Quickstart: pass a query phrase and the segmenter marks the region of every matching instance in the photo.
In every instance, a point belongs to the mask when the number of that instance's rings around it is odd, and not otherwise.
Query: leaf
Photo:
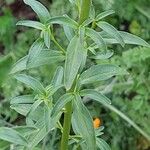
[[[73,95],[71,93],[67,93],[65,94],[59,98],[54,106],[52,111],[51,116],[54,116],[52,118],[58,114],[62,109],[65,105],[73,99]]]
[[[44,43],[42,39],[37,39],[32,45],[29,51],[27,63],[27,65],[26,63],[27,67],[29,67],[33,64],[31,63],[36,63],[36,57],[39,56],[39,55],[41,52],[44,46]]]
[[[88,19],[84,21],[81,25],[83,27],[85,27],[92,23],[94,19],[88,18]]]
[[[50,108],[46,105],[44,108],[44,116],[45,122],[44,120],[45,124],[46,131],[49,131],[50,129],[51,121],[50,117],[51,119],[51,108]]]
[[[68,27],[70,26],[63,25],[64,32],[69,42],[72,38],[73,38],[75,34],[72,28]]]
[[[19,134],[19,132],[18,132],[13,129],[6,127],[0,127],[0,139],[10,142],[15,144],[27,146],[28,145],[27,141],[24,137]]]
[[[94,130],[92,118],[89,112],[85,106],[84,105],[80,96],[79,95],[75,95],[75,98],[73,102],[74,106],[73,116],[72,117],[72,121],[73,129],[76,128],[77,134],[80,134],[85,141],[86,142],[87,150],[96,150],[96,141],[95,132]]]
[[[64,60],[65,58],[65,57],[61,52],[52,50],[43,50],[38,54],[40,55],[35,56],[35,61],[30,63],[30,66],[28,63],[28,68],[32,68],[37,67],[42,65],[53,64],[56,62],[59,62]]]
[[[97,21],[98,21],[116,12],[112,10],[108,10],[106,11],[105,11],[101,13],[98,15],[97,16],[95,19]]]
[[[26,69],[26,65],[28,58],[28,56],[26,56],[20,59],[13,65],[11,70],[10,73],[11,74],[13,74],[19,71],[22,71]]]
[[[145,41],[139,37],[135,35],[122,31],[119,31],[120,34],[125,42],[125,43],[130,44],[140,45],[143,46],[150,47],[150,44],[149,44]]]
[[[115,65],[107,64],[100,64],[98,65],[94,65],[82,73],[79,79],[81,84],[87,84],[100,81],[109,79],[110,78],[114,76],[115,75],[120,75],[127,74],[127,72],[123,69],[122,69],[119,67]]]
[[[31,27],[39,30],[43,30],[45,27],[43,24],[37,21],[25,20],[21,20],[23,21],[18,21],[16,25],[26,26],[27,27]]]
[[[99,47],[99,48],[102,47],[106,52],[107,48],[106,44],[104,40],[100,34],[94,30],[89,28],[86,28],[86,35],[90,37]]]
[[[32,105],[33,104],[13,104],[9,107],[14,110],[20,114],[24,116],[26,116],[30,110]]]
[[[96,140],[96,144],[100,150],[111,150],[111,149],[107,143],[102,139],[101,138],[97,138]]]
[[[90,98],[100,103],[104,104],[108,105],[106,104],[111,104],[111,101],[108,99],[110,98],[108,98],[104,95],[99,92],[95,91],[97,90],[91,89],[87,89],[80,91],[80,95],[83,96],[89,97]]]
[[[70,42],[67,49],[66,58],[64,72],[64,81],[66,89],[69,90],[71,87],[76,76],[81,65],[82,59],[82,55],[83,45],[81,44],[80,37],[79,37],[76,35]]]
[[[89,58],[96,59],[103,59],[101,60],[106,59],[107,59],[111,57],[114,53],[112,50],[108,50],[106,51],[98,52],[94,55],[96,56],[92,56]]]
[[[121,45],[122,46],[126,45],[125,44],[124,40],[123,39],[118,30],[108,23],[104,21],[101,21],[97,23],[98,27],[99,27],[109,34],[117,40]]]
[[[35,91],[39,93],[44,94],[45,93],[45,89],[41,83],[37,80],[34,78],[30,76],[28,76],[24,74],[19,74],[15,76],[16,79],[21,82],[27,85],[33,89]]]
[[[51,83],[54,87],[59,86],[62,84],[63,76],[63,67],[60,66],[58,67],[57,68],[52,79]]]
[[[38,107],[43,101],[40,99],[38,100],[37,100],[32,104],[30,109],[28,113],[27,112],[27,116],[30,116]]]
[[[49,27],[48,29],[44,30],[44,42],[48,49],[49,47],[50,49],[50,40],[51,32]]]
[[[40,120],[40,124],[41,124],[38,132],[29,138],[30,143],[28,144],[30,145],[28,145],[30,149],[33,149],[37,144],[38,146],[38,143],[44,139],[48,134],[48,133],[56,127],[56,124],[60,118],[61,114],[60,112],[59,114],[52,119],[51,118],[51,123],[49,129],[49,131],[46,130],[45,124],[45,120],[44,119]]]
[[[14,130],[18,132],[22,135],[24,136],[28,136],[38,131],[39,130],[35,127],[31,126],[16,126],[12,128],[14,129]]]
[[[24,0],[24,3],[30,6],[35,12],[38,16],[41,21],[41,22],[45,23],[49,18],[50,20],[50,15],[46,7],[41,4],[41,3],[36,0]]]
[[[22,58],[15,63],[12,68],[10,74],[13,74],[17,72],[32,68],[39,67],[39,66],[51,64],[56,62],[63,61],[65,58],[64,54],[63,56],[61,52],[52,50],[43,50],[36,56],[34,57],[35,61],[29,64],[28,65],[28,69],[26,66],[28,58],[28,55]]]
[[[16,104],[30,104],[34,103],[34,95],[21,95],[23,96],[18,96],[11,99],[10,103],[11,105]]]
[[[72,28],[77,29],[78,27],[78,23],[66,15],[62,16],[57,16],[52,18],[47,21],[48,26],[50,24],[59,24],[64,26],[68,26]]]

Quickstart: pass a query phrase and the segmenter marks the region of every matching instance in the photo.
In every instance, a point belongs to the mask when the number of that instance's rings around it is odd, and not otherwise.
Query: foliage
[[[1,59],[0,64],[4,69],[0,72],[1,76],[1,82],[4,99],[0,107],[1,111],[1,126],[9,126],[0,128],[0,147],[7,149],[9,145],[17,149],[22,149],[26,147],[37,149],[58,149],[62,132],[62,145],[68,141],[63,141],[67,136],[63,133],[68,129],[62,126],[63,114],[70,116],[73,110],[71,135],[69,135],[69,149],[75,149],[79,148],[86,149],[96,149],[96,145],[101,149],[109,149],[108,144],[101,138],[103,137],[107,139],[105,134],[101,137],[103,127],[94,130],[92,122],[93,114],[90,108],[92,106],[85,107],[81,98],[86,99],[87,97],[109,108],[110,100],[103,94],[91,88],[95,88],[103,83],[102,89],[106,87],[105,83],[112,81],[112,76],[121,75],[126,75],[123,77],[116,77],[113,86],[110,97],[114,105],[121,107],[123,112],[128,112],[127,114],[148,133],[150,127],[144,123],[149,121],[146,117],[148,110],[148,99],[149,95],[148,78],[148,68],[149,48],[136,48],[122,53],[122,57],[118,56],[112,58],[110,62],[108,59],[115,53],[111,48],[116,44],[124,45],[125,44],[132,44],[150,47],[145,41],[131,34],[116,30],[112,25],[104,21],[106,16],[115,13],[112,10],[103,12],[96,16],[92,10],[89,18],[80,24],[76,21],[78,16],[75,10],[79,9],[78,13],[81,13],[81,6],[80,1],[71,1],[72,5],[76,5],[73,10],[70,10],[70,5],[67,0],[65,5],[60,1],[55,1],[51,7],[51,15],[43,5],[36,1],[23,0],[29,6],[38,14],[40,21],[32,21],[26,20],[17,22],[17,25],[22,25],[38,29],[38,31],[30,29],[22,33],[17,34],[17,42],[12,39],[16,29],[8,30],[9,26],[15,23],[10,24],[9,21],[13,20],[10,14],[5,16],[8,20],[8,26],[4,25],[2,35],[6,34],[10,40],[10,46],[5,38],[1,38],[4,44],[7,56]],[[131,136],[128,131],[123,132],[121,128],[126,128],[126,125],[119,125],[120,131],[114,127],[111,127],[109,119],[106,119],[106,130],[108,138],[112,134],[111,143],[111,147],[115,150],[121,148],[116,146],[116,141],[118,142],[123,135]],[[18,118],[17,113],[25,116],[19,122],[14,122]],[[132,23],[129,30],[136,34],[139,30],[132,31],[136,23]],[[11,108],[14,110],[9,110],[8,98],[13,97],[11,100]],[[127,68],[131,75],[129,76],[125,70],[118,67],[121,63],[122,68]],[[122,149],[130,148],[131,144],[125,146],[120,144]],[[14,125],[8,123],[9,117],[12,124],[16,123],[21,126],[14,127]],[[117,119],[113,112],[107,117]],[[133,91],[137,94],[131,98],[134,99],[131,101],[130,95]],[[59,6],[63,7],[58,12],[54,9]],[[132,84],[126,85],[125,81],[129,82],[132,78]],[[140,118],[137,116],[135,111],[139,111]],[[69,15],[58,16],[63,13],[68,13]],[[57,24],[62,26],[64,28],[59,28]],[[96,108],[101,106],[96,103]],[[96,7],[96,15],[99,12]],[[93,62],[99,63],[93,66]],[[8,76],[11,67],[11,75]],[[11,35],[7,32],[11,30]],[[114,133],[117,137],[112,137]],[[121,120],[119,118],[116,124]],[[143,112],[142,105],[145,109]],[[109,8],[113,7],[109,4]],[[34,41],[35,37],[38,40]],[[133,131],[133,136],[136,136]],[[142,79],[148,79],[145,81]],[[71,109],[71,103],[73,108]],[[118,137],[116,134],[118,131]],[[15,61],[16,63],[12,66]]]

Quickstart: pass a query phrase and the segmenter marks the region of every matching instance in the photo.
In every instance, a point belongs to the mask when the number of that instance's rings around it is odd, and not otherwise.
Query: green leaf
[[[44,108],[44,116],[45,122],[44,120],[45,124],[46,131],[49,131],[50,130],[51,122],[51,108],[46,105]]]
[[[27,115],[28,116],[30,116],[38,107],[43,101],[40,99],[38,100],[36,100],[32,105]]]
[[[61,52],[52,50],[45,50],[47,49],[43,50],[34,58],[37,61],[32,62],[29,64],[28,65],[28,69],[38,67],[44,65],[46,65],[61,61],[63,61],[65,58],[64,54],[63,56]],[[13,74],[20,71],[26,70],[27,68],[26,66],[28,58],[28,55],[24,57],[17,61],[13,66],[11,70],[10,74]]]
[[[97,21],[98,21],[116,12],[112,10],[108,10],[106,11],[105,11],[101,13],[95,18],[96,20]]]
[[[100,49],[102,47],[106,52],[107,48],[106,44],[104,40],[100,34],[94,30],[89,28],[86,28],[86,35],[90,37],[99,47]]]
[[[85,106],[84,105],[80,96],[79,95],[75,95],[75,98],[73,102],[74,106],[73,117],[72,115],[72,120],[73,130],[75,127],[75,132],[76,130],[77,134],[80,134],[85,141],[86,143],[86,147],[87,145],[86,149],[89,150],[96,150],[96,141],[95,132],[94,130],[92,118],[89,112]]]
[[[94,19],[88,18],[88,19],[84,21],[81,25],[83,27],[85,27],[92,23]]]
[[[51,83],[54,87],[59,86],[62,84],[63,76],[63,67],[59,66],[59,68],[58,66],[55,72],[52,80]]]
[[[128,73],[123,69],[122,69],[119,67],[115,65],[107,64],[100,64],[98,65],[94,65],[87,70],[82,73],[79,79],[81,84],[86,84],[93,83],[99,81],[106,80],[114,76],[115,75],[123,75]]]
[[[23,21],[18,21],[16,25],[26,26],[27,27],[31,27],[39,30],[43,30],[45,27],[43,24],[37,21],[25,20],[21,20]]]
[[[60,16],[54,17],[48,20],[47,22],[48,26],[50,24],[58,24],[66,26],[68,26],[75,29],[78,28],[78,23],[77,22],[73,20],[69,17],[66,15],[62,16]]]
[[[65,57],[61,52],[52,50],[43,50],[38,54],[40,55],[35,56],[35,61],[30,63],[30,66],[28,63],[28,68],[32,68],[37,67],[42,65],[53,64],[53,63],[62,61],[66,58]]]
[[[86,96],[100,103],[104,104],[108,105],[106,104],[111,104],[111,101],[108,99],[110,98],[108,98],[104,95],[97,91],[93,89],[86,89],[81,91],[80,92],[81,97],[82,96]]]
[[[96,140],[96,144],[100,150],[111,150],[111,149],[107,143],[102,139],[101,138],[97,138]]]
[[[139,37],[135,35],[122,31],[119,31],[120,34],[125,42],[125,43],[130,44],[140,45],[143,46],[150,47],[150,44],[149,44],[145,41]]]
[[[56,116],[62,109],[65,105],[73,99],[73,95],[71,93],[67,93],[65,94],[59,98],[54,106],[52,111],[51,116]]]
[[[11,70],[10,73],[11,74],[13,74],[17,72],[22,71],[26,69],[26,65],[28,58],[28,56],[26,56],[20,59],[13,65]]]
[[[98,52],[94,55],[96,56],[92,56],[89,58],[96,59],[107,59],[111,57],[114,53],[112,50],[108,50],[106,51]]]
[[[18,132],[13,129],[6,127],[0,127],[0,139],[10,142],[15,144],[27,146],[28,145],[27,141],[24,137],[19,134],[19,132]]]
[[[18,96],[11,99],[10,103],[11,105],[16,104],[30,104],[34,103],[34,95],[24,95],[22,96]]]
[[[32,105],[33,104],[14,104],[9,107],[14,110],[20,114],[24,116],[26,116],[30,110]]]
[[[41,3],[36,0],[24,0],[24,3],[30,6],[31,6],[31,7],[35,12],[38,16],[41,21],[41,22],[45,23],[49,18],[50,20],[50,15],[46,7],[41,4]]]
[[[69,42],[72,38],[73,38],[75,34],[74,33],[73,29],[68,26],[64,25],[63,26],[64,32]]]
[[[14,130],[18,132],[22,135],[24,136],[28,136],[38,131],[39,130],[35,127],[31,126],[16,126],[12,128],[14,129]]]
[[[48,49],[49,47],[50,49],[50,40],[51,32],[49,27],[48,29],[44,30],[44,34],[43,32],[44,36],[44,42]]]
[[[76,76],[81,65],[82,59],[82,50],[84,49],[82,43],[81,45],[80,37],[79,37],[76,35],[70,42],[67,49],[66,58],[65,64],[64,75],[64,80],[66,89],[69,90],[71,87]]]
[[[39,93],[45,94],[43,93],[45,93],[45,89],[41,83],[37,80],[34,78],[30,76],[28,76],[24,74],[19,74],[15,76],[16,79],[21,82],[27,85],[33,89],[35,91]]]
[[[56,126],[56,124],[60,118],[61,114],[60,112],[59,114],[52,119],[52,117],[50,122],[51,122],[49,129],[49,131],[47,131],[45,126],[45,122],[44,117],[41,121],[40,119],[40,127],[38,132],[29,138],[30,143],[28,144],[30,145],[28,145],[30,149],[32,149],[37,145],[39,145],[37,144],[45,138],[43,137],[46,137],[50,131],[54,129]]]
[[[44,46],[44,43],[42,39],[39,39],[35,41],[32,45],[29,51],[27,63],[27,65],[26,63],[27,67],[29,67],[33,64],[31,63],[36,63],[36,57],[39,56],[39,55],[41,52]]]
[[[104,21],[101,21],[97,23],[98,27],[100,27],[102,29],[117,40],[121,45],[122,46],[126,45],[125,44],[125,43],[122,37],[117,29],[115,28],[110,24]]]

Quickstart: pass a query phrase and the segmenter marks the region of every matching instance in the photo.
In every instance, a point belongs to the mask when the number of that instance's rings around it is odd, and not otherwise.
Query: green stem
[[[63,53],[63,54],[67,53],[65,51],[59,43],[58,43],[53,35],[51,35],[51,38],[52,40],[55,44]]]
[[[68,145],[69,137],[71,126],[72,109],[72,101],[68,103],[67,103],[65,107],[66,113],[65,111],[64,117],[63,132],[61,142],[61,148],[59,149],[64,150],[68,150]],[[82,0],[81,9],[81,11],[79,15],[79,24],[82,24],[89,16],[90,7],[91,3],[91,0]],[[73,92],[75,89],[76,85],[74,84],[70,90],[67,92]]]
[[[82,24],[89,16],[90,8],[91,4],[91,0],[82,0],[81,6],[81,10],[79,18],[79,24]]]
[[[66,113],[64,115],[64,119],[63,132],[61,142],[61,150],[67,150],[68,148],[69,132],[70,134],[71,123],[72,109],[72,102],[68,102],[70,103],[67,103],[65,107],[66,109]]]

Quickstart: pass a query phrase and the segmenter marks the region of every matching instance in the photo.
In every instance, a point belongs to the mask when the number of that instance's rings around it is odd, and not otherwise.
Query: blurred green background
[[[18,27],[15,25],[18,20],[23,19],[28,19],[35,20],[37,19],[35,14],[29,7],[24,4],[22,0],[0,0],[0,126],[12,126],[16,124],[18,125],[24,123],[24,117],[18,115],[15,111],[10,109],[9,101],[11,97],[18,95],[22,93],[27,93],[29,89],[26,89],[23,85],[19,83],[9,75],[11,67],[18,59],[26,55],[27,52],[33,42],[39,34],[36,30],[23,27]],[[127,69],[130,74],[129,76],[113,78],[113,80],[103,83],[96,84],[94,88],[101,90],[112,100],[112,104],[130,118],[150,136],[150,48],[127,46],[124,49],[119,46],[115,46],[111,48],[115,50],[115,55],[110,59],[103,62],[110,62],[121,66]],[[110,17],[106,20],[117,28],[117,29],[126,31],[132,33],[141,37],[148,42],[150,42],[150,0],[93,0],[94,5],[97,13],[106,10],[113,9],[116,13]],[[96,103],[89,102],[88,107],[93,117],[99,117],[105,127],[104,139],[108,142],[113,150],[150,150],[150,142],[149,142],[129,124],[113,112],[104,108]],[[74,18],[77,18],[77,13],[72,7],[68,0],[40,0],[50,11],[51,16],[64,14],[68,14]],[[28,72],[43,82],[48,82],[50,79],[57,65],[56,63],[48,66],[30,70]],[[64,45],[66,45],[64,38],[63,30],[56,26],[56,38]],[[98,61],[93,63],[100,63]],[[87,62],[90,63],[94,62]]]

